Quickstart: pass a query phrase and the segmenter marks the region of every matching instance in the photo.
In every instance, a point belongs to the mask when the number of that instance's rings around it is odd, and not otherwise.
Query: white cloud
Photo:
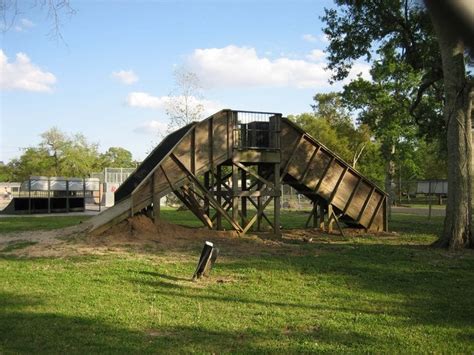
[[[163,109],[169,101],[169,96],[160,96],[162,97],[153,96],[145,92],[131,92],[127,97],[126,101],[129,107],[135,107],[143,108],[158,109]]]
[[[317,41],[318,40],[317,37],[311,34],[303,34],[302,37],[303,40],[307,42],[313,43]]]
[[[272,59],[258,56],[255,48],[231,46],[220,48],[196,49],[189,58],[189,67],[197,73],[204,85],[212,87],[284,87],[313,88],[327,85],[329,74],[325,69],[325,63],[315,63],[299,59],[291,59],[287,57]]]
[[[305,59],[296,59],[284,56],[274,59],[259,56],[254,48],[230,45],[223,48],[196,49],[188,58],[188,65],[191,71],[196,73],[204,86],[213,88],[226,87],[273,87],[314,88],[330,87],[329,80],[331,74],[327,67],[325,59],[325,54],[322,50],[316,49],[310,52]],[[355,78],[358,73],[362,73],[362,77],[370,80],[369,67],[366,63],[356,62],[350,73],[350,78]]]
[[[139,126],[134,129],[135,134],[136,133],[145,134],[165,134],[167,131],[167,123],[161,121],[155,120],[150,120],[152,121],[147,121],[143,123]]]
[[[148,93],[144,92],[131,92],[127,97],[126,102],[128,106],[140,108],[159,109],[165,110],[172,100],[184,100],[184,98],[180,96],[154,96]],[[224,108],[222,104],[210,100],[200,99],[193,96],[188,97],[188,101],[191,106],[202,105],[204,109],[204,115],[210,115]]]
[[[52,73],[42,70],[37,66],[31,62],[29,57],[23,53],[17,53],[15,62],[9,62],[8,58],[0,48],[0,88],[4,90],[19,90],[41,92],[48,92],[52,91],[52,87],[50,87],[56,83],[56,78]]]
[[[26,18],[21,18],[18,22],[13,28],[16,32],[23,32],[33,27],[34,27],[35,24],[33,22]]]
[[[309,60],[314,61],[319,61],[325,58],[325,53],[323,50],[317,49],[315,49],[311,51],[309,55],[306,56]]]
[[[111,76],[126,85],[130,85],[137,82],[138,81],[138,77],[134,72],[133,70],[121,70],[116,72],[112,72]]]
[[[348,84],[351,80],[355,79],[360,75],[363,79],[371,81],[372,79],[370,72],[370,68],[372,68],[367,63],[361,62],[356,62],[352,67],[347,78],[343,81],[343,84]]]

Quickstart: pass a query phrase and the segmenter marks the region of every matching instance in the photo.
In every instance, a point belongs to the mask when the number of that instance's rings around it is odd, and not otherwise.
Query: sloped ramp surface
[[[290,120],[283,117],[281,127],[282,164],[283,170],[283,182],[292,186],[298,191],[313,200],[322,199],[327,203],[332,205],[341,215],[366,228],[379,231],[387,229],[386,212],[386,193],[353,168],[328,148],[313,138]]]
[[[203,121],[186,126],[168,136],[135,171],[116,193],[116,199],[119,203],[103,213],[91,219],[92,230],[101,231],[155,202],[160,198],[186,184],[200,184],[196,178],[209,171],[214,171],[216,167],[232,158],[234,139],[231,110],[223,110]],[[342,217],[370,230],[387,230],[386,211],[386,194],[373,183],[351,167],[343,160],[288,119],[283,118],[281,124],[281,170],[282,182],[290,185],[315,202],[322,200],[327,204],[333,206],[335,211]]]
[[[161,163],[163,159],[167,156],[176,144],[187,134],[194,124],[190,124],[175,131],[163,139],[160,143],[145,159],[117,190],[115,193],[115,201],[119,202],[129,196],[132,192],[140,183],[155,167]]]

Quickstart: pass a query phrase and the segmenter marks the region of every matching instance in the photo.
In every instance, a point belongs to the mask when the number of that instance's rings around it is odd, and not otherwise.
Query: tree
[[[51,24],[51,28],[49,34],[52,38],[64,41],[61,31],[62,24],[61,19],[65,16],[73,16],[76,12],[75,10],[71,5],[69,0],[0,0],[0,24],[1,32],[5,33],[16,26],[20,15],[35,8],[39,8],[45,12]]]
[[[133,161],[131,152],[123,148],[119,147],[110,147],[103,155],[102,153],[101,160],[102,160],[101,164],[105,169],[105,167],[118,168],[134,168],[135,164]]]
[[[430,14],[436,32],[441,53],[444,81],[444,91],[445,97],[444,118],[447,128],[448,172],[448,186],[449,192],[447,201],[446,214],[443,233],[437,244],[442,247],[448,247],[455,249],[466,247],[474,247],[474,238],[472,232],[472,185],[472,129],[471,115],[474,96],[474,86],[472,78],[468,78],[466,74],[464,42],[459,34],[453,29],[448,17],[442,12],[442,8],[435,6],[431,6]]]
[[[202,96],[202,88],[198,76],[194,73],[182,68],[175,70],[174,75],[176,88],[169,94],[169,101],[166,108],[166,112],[170,120],[168,127],[169,132],[173,131],[190,123],[201,120],[204,111],[204,107],[201,102]]]
[[[56,176],[60,176],[62,168],[62,162],[64,159],[64,151],[66,150],[66,146],[70,143],[65,134],[56,127],[54,127],[49,130],[41,134],[42,140],[40,146],[43,150],[47,151],[53,160],[54,172],[53,174]]]
[[[421,4],[407,0],[370,0],[362,2],[355,2],[351,0],[336,0],[337,9],[326,9],[323,19],[326,23],[324,30],[329,39],[329,68],[334,71],[333,80],[340,80],[346,77],[355,60],[364,57],[373,63],[377,62],[381,68],[390,68],[394,63],[404,67],[414,79],[411,91],[409,113],[413,120],[421,128],[426,127],[432,132],[444,124],[447,128],[448,166],[448,183],[450,195],[443,233],[438,245],[453,248],[469,247],[474,245],[471,234],[470,205],[471,188],[470,120],[468,98],[473,89],[466,77],[463,48],[462,44],[449,30],[450,25],[443,21],[442,16],[432,15],[434,26],[437,30],[437,39],[427,11]],[[428,103],[440,102],[445,98],[444,113],[445,120],[441,121],[441,114]],[[401,71],[395,71],[387,77],[397,81]],[[389,120],[392,116],[386,116],[385,120]]]
[[[315,95],[313,99],[315,103],[311,106],[317,116],[322,118],[328,122],[330,126],[335,129],[340,139],[345,138],[346,142],[341,143],[347,146],[348,154],[344,157],[355,169],[359,160],[363,155],[366,148],[371,142],[371,134],[370,129],[367,125],[363,124],[356,127],[353,122],[351,117],[346,107],[343,103],[343,99],[340,93],[332,92],[328,93],[320,93]],[[337,147],[333,149],[337,152]]]

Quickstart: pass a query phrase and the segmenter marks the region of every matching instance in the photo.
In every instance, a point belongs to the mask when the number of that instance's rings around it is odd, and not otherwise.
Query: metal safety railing
[[[233,136],[234,148],[239,149],[280,149],[280,124],[282,115],[278,113],[244,111],[232,111],[233,117]]]

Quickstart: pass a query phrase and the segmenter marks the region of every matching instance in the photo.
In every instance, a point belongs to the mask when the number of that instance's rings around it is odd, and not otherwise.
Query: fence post
[[[429,210],[428,219],[431,220],[432,214],[432,182],[430,179],[429,184]]]

